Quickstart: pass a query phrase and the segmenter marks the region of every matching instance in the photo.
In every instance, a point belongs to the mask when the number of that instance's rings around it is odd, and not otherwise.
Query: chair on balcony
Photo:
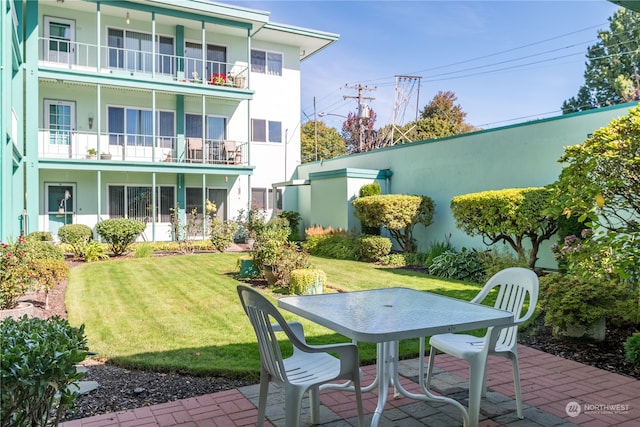
[[[200,138],[187,138],[187,162],[201,162],[203,158],[203,140]]]
[[[241,163],[241,154],[237,146],[235,141],[224,141],[223,148],[223,161],[229,164],[237,164]]]

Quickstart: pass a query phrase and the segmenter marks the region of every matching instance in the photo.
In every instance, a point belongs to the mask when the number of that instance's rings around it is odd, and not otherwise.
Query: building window
[[[259,142],[263,142],[282,143],[282,123],[278,121],[268,121],[260,119],[252,119],[251,123],[252,133],[252,141]]]
[[[259,188],[251,188],[251,206],[261,210],[274,209],[282,210],[282,190],[280,189],[276,190],[276,200],[274,206],[273,195],[273,189]]]
[[[152,118],[152,110],[134,108],[116,107],[108,107],[108,123],[109,141],[110,145],[122,145],[133,146],[145,146],[149,147],[153,145]],[[156,111],[156,136],[158,137],[159,145],[165,147],[168,143],[171,147],[171,142],[175,138],[174,112],[168,111]]]
[[[154,213],[152,203],[152,187],[148,186],[130,186],[110,185],[108,188],[108,213],[111,218],[126,218],[139,220],[147,223],[152,221]],[[169,222],[171,213],[170,209],[175,206],[175,201],[174,188],[167,186],[156,187],[156,221],[161,222]]]
[[[206,80],[210,80],[213,74],[222,74],[226,75],[227,71],[227,54],[226,47],[207,44],[207,49],[204,76]],[[185,77],[190,80],[193,79],[202,79],[202,43],[185,42]]]
[[[282,76],[283,55],[279,53],[251,49],[251,71],[257,73],[279,76]]]

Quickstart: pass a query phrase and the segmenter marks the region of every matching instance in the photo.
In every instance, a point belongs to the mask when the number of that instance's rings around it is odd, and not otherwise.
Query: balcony
[[[246,62],[236,62],[232,63],[207,60],[203,62],[201,58],[195,58],[157,53],[146,51],[96,45],[42,37],[39,40],[39,56],[40,66],[53,69],[66,69],[90,73],[96,73],[127,76],[136,75],[152,77],[156,81],[178,82],[189,84],[212,85],[235,89],[247,89],[249,68]]]
[[[179,138],[185,142],[180,143],[177,137],[128,134],[66,131],[62,130],[39,129],[38,152],[39,158],[54,159],[86,159],[102,161],[169,163],[180,163],[186,165],[212,165],[247,166],[247,144],[229,140],[211,140],[199,138]]]

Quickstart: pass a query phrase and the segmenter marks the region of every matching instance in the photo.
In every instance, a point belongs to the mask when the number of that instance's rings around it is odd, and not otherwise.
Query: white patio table
[[[389,288],[353,292],[285,297],[278,299],[278,306],[293,313],[333,330],[355,341],[377,343],[377,377],[371,385],[364,387],[362,391],[369,391],[378,385],[379,390],[378,401],[371,425],[377,427],[386,402],[389,386],[393,385],[396,391],[407,397],[419,400],[444,401],[452,404],[461,410],[465,426],[477,426],[479,415],[480,395],[469,397],[469,414],[462,404],[451,398],[433,395],[422,386],[423,394],[411,393],[400,384],[398,373],[398,341],[404,339],[409,339],[438,334],[472,330],[493,326],[504,326],[513,323],[513,314],[508,312],[481,305],[430,293],[406,288]]]

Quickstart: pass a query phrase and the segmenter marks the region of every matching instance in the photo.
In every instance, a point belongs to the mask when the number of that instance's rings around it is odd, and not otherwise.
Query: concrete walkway
[[[489,361],[488,388],[487,398],[482,401],[480,426],[535,427],[594,426],[640,427],[640,381],[555,356],[523,346],[519,346],[519,355],[525,419],[519,420],[516,415],[510,362],[493,356]],[[129,427],[152,426],[211,426],[228,427],[256,425],[257,411],[258,384],[232,390],[131,410],[108,414],[62,423],[63,427],[91,427],[114,426]],[[414,426],[449,427],[462,425],[461,414],[452,405],[417,401],[406,398],[393,399],[390,395],[379,426],[408,427]],[[467,404],[468,368],[465,362],[447,355],[437,355],[433,389]],[[348,392],[324,391],[321,395],[321,425],[329,427],[356,426],[357,422],[354,395]],[[284,427],[284,392],[275,385],[271,385],[265,426]],[[400,362],[401,383],[410,391],[418,392],[418,359]],[[369,423],[377,401],[377,392],[363,393],[365,415]],[[375,365],[363,367],[363,384],[367,384],[375,377]],[[301,422],[303,426],[310,425],[308,402],[305,397]]]

